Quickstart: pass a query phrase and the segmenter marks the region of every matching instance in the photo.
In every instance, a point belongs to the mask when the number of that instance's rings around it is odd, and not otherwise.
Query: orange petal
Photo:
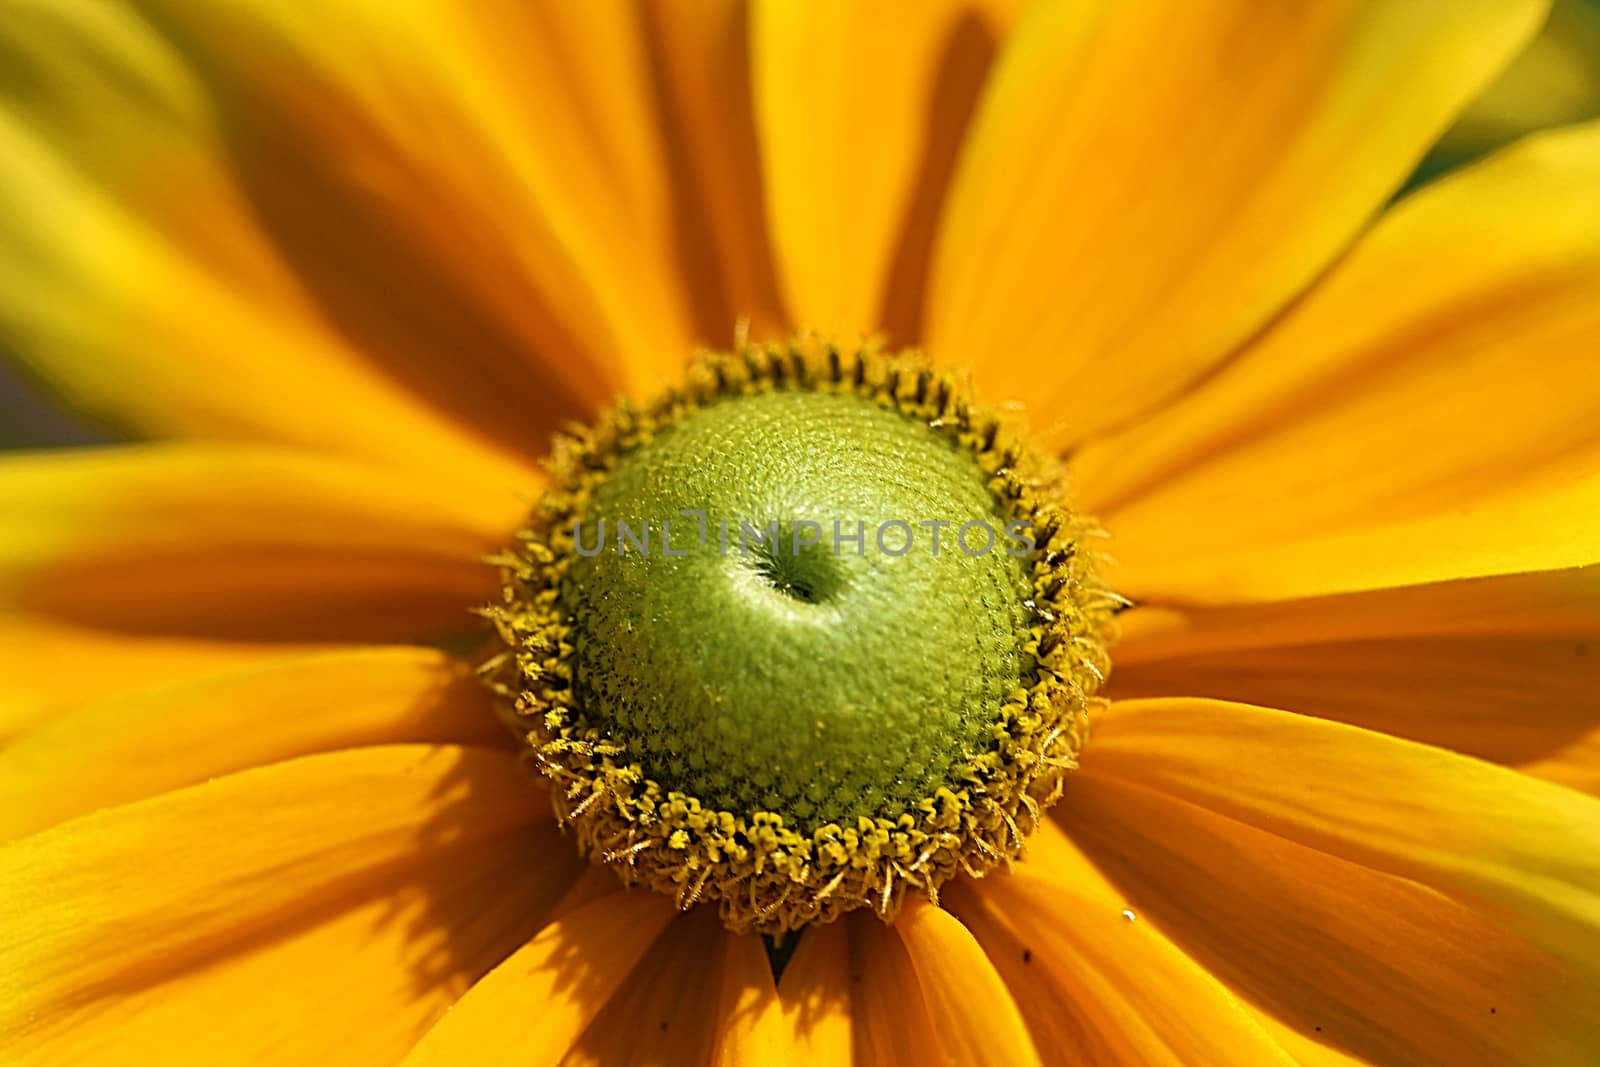
[[[872,332],[882,325],[897,272],[914,275],[906,284],[920,288],[935,207],[941,202],[958,145],[995,47],[996,28],[980,4],[964,0],[919,0],[858,4],[829,0],[817,4],[756,3],[752,10],[753,90],[768,191],[767,208],[788,307],[798,324],[849,337]],[[921,240],[920,251],[906,244]]]
[[[1600,567],[1256,605],[1188,610],[1141,609],[1128,613],[1109,692],[1112,697],[1199,696],[1269,706],[1336,720],[1499,762],[1591,792],[1600,793],[1600,713],[1593,696],[1600,687]]]
[[[312,923],[345,900],[371,900],[401,872],[450,850],[501,837],[549,812],[516,759],[503,751],[455,746],[401,745],[310,756],[230,776],[75,820],[0,848],[0,893],[8,902],[0,927],[0,1052],[13,1052],[94,1026],[101,1012],[165,1012],[155,997],[136,999],[157,982],[183,978],[273,939],[296,923]],[[336,940],[348,944],[355,930],[371,930],[372,911]],[[232,1015],[220,1015],[214,1022],[225,1029]]]
[[[1580,354],[1600,328],[1600,206],[1590,192],[1600,180],[1600,123],[1543,134],[1410,195],[1391,210],[1316,289],[1251,349],[1147,425],[1087,447],[1075,458],[1078,496],[1085,507],[1130,521],[1164,499],[1184,504],[1211,521],[1233,501],[1203,507],[1199,480],[1214,494],[1233,488],[1223,481],[1247,463],[1296,494],[1246,525],[1286,532],[1349,518],[1357,506],[1414,512],[1463,490],[1520,475],[1585,443],[1600,397]],[[1493,416],[1494,434],[1460,432],[1464,427]],[[1291,461],[1269,471],[1270,453]],[[1211,530],[1196,530],[1190,540],[1203,545]]]
[[[72,714],[52,718],[0,753],[0,840],[21,836],[88,812],[201,782],[222,775],[317,752],[396,742],[450,742],[486,745],[507,744],[511,737],[497,718],[490,695],[468,666],[437,650],[401,647],[353,650],[286,657],[226,673],[157,688],[94,704]]]
[[[1198,698],[1117,702],[1097,718],[1093,743],[1084,752],[1082,774],[1151,790],[1376,871],[1409,879],[1499,914],[1507,929],[1566,960],[1600,960],[1600,800],[1485,762],[1405,740],[1289,712]]]
[[[505,542],[526,506],[511,494],[459,497],[429,482],[298,453],[232,446],[166,445],[12,457],[0,463],[0,590],[9,608],[67,623],[135,634],[201,635],[234,640],[386,640],[460,632],[475,627],[468,612],[496,596],[497,578],[482,557]]]
[[[1014,999],[974,937],[956,918],[919,898],[910,899],[895,921],[894,929],[899,933],[912,962],[930,1020],[948,1063],[1007,1065],[1037,1064],[1041,1061]]]
[[[0,696],[0,749],[46,718],[81,706],[151,687],[236,669],[289,654],[315,651],[322,646],[285,642],[234,641],[165,635],[131,634],[0,609],[0,677],[6,680]]]
[[[1471,578],[1580,567],[1600,562],[1600,552],[1589,533],[1600,510],[1600,480],[1593,455],[1582,455],[1487,498],[1464,499],[1431,515],[1397,519],[1375,516],[1371,524],[1355,529],[1284,539],[1251,549],[1245,546],[1188,558],[1180,550],[1111,570],[1111,580],[1125,594],[1158,603],[1219,604],[1320,596]]]
[[[563,1062],[563,1067],[645,1062],[797,1065],[808,1061],[791,1058],[795,1044],[784,1023],[771,970],[761,937],[733,934],[722,925],[713,908],[701,907],[672,922],[590,1023]],[[607,872],[614,892],[616,878]]]
[[[806,929],[780,979],[779,990],[785,1013],[785,1019],[795,1046],[795,1063],[848,1065],[854,1062],[854,1024],[852,998],[851,948],[848,922],[844,921]]]
[[[852,1007],[855,1063],[864,1067],[947,1062],[922,993],[918,976],[903,941],[893,930],[870,913],[858,910],[839,922],[848,924],[851,957]]]
[[[684,281],[693,291],[700,340],[725,344],[738,320],[748,318],[757,336],[771,336],[787,332],[787,320],[781,306],[764,212],[765,198],[750,91],[748,4],[743,0],[701,0],[690,5],[667,0],[646,0],[642,7],[655,94],[661,105],[667,157],[680,190],[679,209],[683,214],[679,253]]]
[[[1600,568],[1570,568],[1284,601],[1190,608],[1139,606],[1118,616],[1119,641],[1116,647],[1117,668],[1149,664],[1176,657],[1225,653],[1272,645],[1294,646],[1355,641],[1379,634],[1397,638],[1441,636],[1482,637],[1498,635],[1513,637],[1559,636],[1587,630],[1600,610]]]
[[[1581,1036],[1589,1026],[1588,992],[1574,969],[1510,934],[1490,910],[1468,906],[1403,878],[1374,871],[1129,783],[1089,775],[1077,776],[1055,815],[1068,834],[1114,882],[1141,924],[1149,924],[1175,940],[1193,959],[1294,1033],[1370,1063],[1575,1064],[1586,1062]]]
[[[441,276],[443,294],[469,297],[460,319],[489,333],[487,352],[456,351],[476,338],[445,335],[449,357],[491,370],[522,358],[544,388],[511,390],[487,406],[510,429],[530,403],[544,407],[552,389],[593,401],[622,386],[653,392],[691,353],[691,312],[679,279],[673,174],[660,138],[658,108],[640,14],[632,4],[530,6],[510,0],[396,9],[372,0],[344,0],[307,9],[256,0],[207,9],[172,0],[143,0],[184,51],[200,59],[245,167],[301,180],[260,183],[281,244],[305,254],[312,284],[337,287],[343,276],[316,239],[331,228],[331,241],[386,286],[388,300],[410,301],[430,289],[410,273],[423,264]],[[411,343],[418,362],[430,358],[420,338]],[[547,426],[523,413],[522,426]],[[387,301],[356,312],[391,309]]]
[[[96,0],[67,4],[27,0],[11,5],[0,35],[0,68],[21,74],[0,87],[0,182],[8,191],[0,221],[0,323],[11,351],[88,413],[152,434],[291,443],[454,476],[461,483],[500,484],[519,479],[555,417],[575,410],[542,375],[518,374],[506,340],[465,312],[423,260],[396,249],[392,228],[375,225],[371,187],[385,182],[384,165],[345,143],[347,153],[285,153],[296,138],[281,125],[269,133],[224,110],[231,105],[178,47],[126,5]],[[513,394],[519,399],[521,422],[511,420]]]
[[[601,898],[557,920],[476,984],[424,1037],[405,1060],[407,1067],[471,1063],[510,1062],[532,1065],[561,1063],[591,1022],[622,985],[675,914],[667,898],[647,892],[624,891]],[[657,974],[658,982],[671,977]]]
[[[212,958],[152,979],[134,976],[95,998],[92,1011],[69,1011],[18,1049],[27,1062],[106,1062],[181,1064],[326,1063],[359,1065],[397,1062],[459,995],[536,931],[551,897],[574,873],[579,863],[551,823],[536,833],[518,832],[471,846],[418,852],[414,862],[355,895],[332,899]]]
[[[1128,595],[1160,600],[1214,600],[1223,596],[1310,595],[1402,581],[1419,582],[1486,573],[1480,567],[1523,569],[1545,552],[1544,568],[1598,560],[1592,542],[1534,524],[1559,522],[1561,497],[1569,508],[1594,505],[1588,476],[1600,466],[1600,386],[1592,355],[1600,324],[1600,123],[1537,137],[1402,201],[1345,260],[1250,351],[1155,419],[1085,448],[1074,460],[1080,501],[1112,530],[1117,584]],[[1382,552],[1341,553],[1370,531]],[[1519,538],[1525,543],[1493,555],[1496,543]],[[1271,550],[1257,569],[1245,562],[1263,548]],[[1474,527],[1484,547],[1470,549]]]
[[[977,883],[962,882],[945,892],[956,914],[974,934],[1016,997],[1040,1050],[1053,1062],[1140,1065],[1288,1065],[1293,1062],[1230,991],[1157,931],[1124,916],[1125,898],[1095,872],[1070,843],[1041,831],[1030,840],[1029,859],[1007,875],[996,875]]]
[[[1538,0],[1498,0],[1477,4],[1376,0],[1264,5],[1246,0],[1177,5],[1154,0],[1037,4],[1026,10],[993,75],[960,162],[935,252],[926,341],[935,358],[971,365],[978,385],[993,400],[1026,399],[1054,443],[1066,447],[1175,395],[1222,361],[1314,279],[1402,183],[1435,137],[1534,32],[1546,5]]]
[[[787,1027],[763,939],[752,934],[736,935],[724,930],[720,935],[721,951],[716,1009],[711,1027],[715,1040],[712,1062],[729,1067],[750,1064],[800,1067],[808,1061]]]

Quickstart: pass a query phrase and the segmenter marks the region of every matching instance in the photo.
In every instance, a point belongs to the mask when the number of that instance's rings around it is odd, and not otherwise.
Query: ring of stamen
[[[506,649],[484,666],[488,681],[505,697],[511,725],[527,740],[536,767],[550,782],[556,816],[575,831],[581,850],[613,866],[625,882],[672,894],[681,908],[715,900],[728,927],[774,934],[834,918],[864,904],[891,918],[910,888],[936,899],[940,885],[959,873],[980,876],[1015,857],[1044,809],[1055,800],[1087,736],[1087,711],[1109,666],[1102,635],[1117,599],[1101,585],[1085,542],[1092,526],[1068,507],[1060,464],[1024,446],[996,415],[974,406],[951,374],[867,347],[846,354],[819,339],[803,338],[785,344],[698,356],[683,385],[642,406],[622,403],[593,427],[558,441],[551,460],[551,485],[512,547],[498,559],[504,582],[503,603],[487,611]],[[698,411],[739,399],[793,390],[861,398],[925,427],[971,458],[1000,517],[1025,523],[1035,542],[1021,564],[1026,589],[1017,679],[985,714],[986,730],[943,782],[897,810],[809,827],[771,810],[736,811],[664,784],[586,701],[575,682],[577,621],[571,615],[575,529],[621,462]],[[825,601],[836,578],[824,562],[797,555],[754,556],[750,564],[770,586],[801,602]]]

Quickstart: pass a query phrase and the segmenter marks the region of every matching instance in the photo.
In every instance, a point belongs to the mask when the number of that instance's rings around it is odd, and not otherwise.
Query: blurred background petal
[[[1544,30],[1458,120],[1419,167],[1410,184],[1414,186],[1457,167],[1534,130],[1580,122],[1600,115],[1600,0],[1555,0]]]

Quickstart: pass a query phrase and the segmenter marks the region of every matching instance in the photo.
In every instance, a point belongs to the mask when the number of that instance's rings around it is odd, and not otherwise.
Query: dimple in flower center
[[[495,617],[510,650],[498,673],[542,769],[556,786],[556,811],[627,880],[674,893],[682,904],[716,898],[730,927],[780,931],[869,903],[890,915],[908,886],[930,893],[960,870],[976,874],[1014,854],[1081,746],[1085,705],[1105,667],[1099,632],[1109,605],[1078,545],[1081,524],[1063,504],[1057,473],[965,403],[951,382],[918,365],[802,344],[706,359],[691,372],[689,386],[642,410],[624,408],[558,455],[556,480],[507,569],[507,605]]]
[[[834,561],[841,553],[842,545],[836,540],[831,550],[819,540],[813,541],[805,537],[805,531],[784,528],[780,525],[775,539],[760,538],[747,548],[741,544],[740,552],[748,552],[754,572],[772,589],[800,603],[821,604],[832,600],[843,592],[846,579],[846,569]]]

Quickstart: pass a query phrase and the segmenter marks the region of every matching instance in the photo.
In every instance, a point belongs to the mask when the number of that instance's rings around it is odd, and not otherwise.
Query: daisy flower
[[[22,1063],[1592,1064],[1600,1054],[1600,366],[1600,125],[1540,133],[1395,200],[1427,150],[1540,27],[1538,0],[696,2],[0,0],[0,345],[74,406],[138,443],[0,460],[0,1060]]]

